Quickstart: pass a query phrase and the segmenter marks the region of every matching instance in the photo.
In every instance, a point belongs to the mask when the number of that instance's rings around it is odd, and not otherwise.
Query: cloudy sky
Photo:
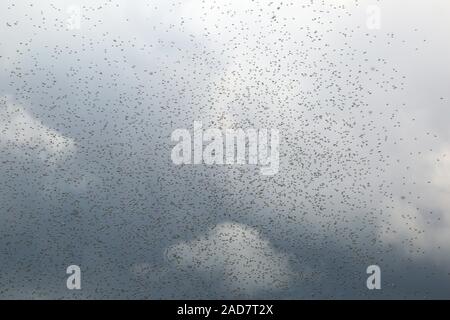
[[[450,42],[450,3],[446,0],[418,0],[250,1],[242,0],[208,1],[191,0],[175,1],[4,1],[0,5],[0,298],[50,299],[167,298],[267,298],[294,299],[329,298],[450,298]],[[182,127],[191,130],[195,120],[207,127],[223,129],[276,128],[281,133],[279,173],[264,177],[256,165],[175,165],[171,159],[171,132]],[[73,264],[81,266],[82,290],[66,289],[66,267]],[[366,267],[374,264],[381,267],[382,290],[367,290]]]

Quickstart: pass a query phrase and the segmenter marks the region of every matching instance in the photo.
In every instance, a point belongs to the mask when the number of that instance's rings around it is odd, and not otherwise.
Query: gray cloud
[[[447,1],[377,1],[381,11],[381,29],[369,30],[365,25],[368,0],[322,3],[306,1],[291,5],[274,2],[230,1],[207,5],[199,1],[153,3],[116,1],[104,4],[90,1],[29,4],[6,1],[1,4],[0,93],[1,200],[0,205],[0,297],[5,298],[267,298],[361,298],[449,297],[449,176],[450,138],[448,128],[449,80],[448,5]],[[282,134],[280,173],[272,177],[260,176],[258,168],[247,166],[174,166],[170,160],[170,134],[176,128],[191,128],[194,119],[219,128],[277,127]],[[383,290],[375,293],[365,289],[365,269],[370,263],[382,266]],[[65,288],[65,267],[79,263],[83,272],[83,289],[76,293]],[[80,29],[67,30],[68,6],[81,4]]]

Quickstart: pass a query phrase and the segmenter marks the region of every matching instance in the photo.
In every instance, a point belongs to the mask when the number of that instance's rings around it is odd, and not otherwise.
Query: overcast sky
[[[446,0],[346,1],[196,1],[5,1],[0,6],[0,298],[292,298],[450,298],[450,3]],[[274,128],[280,130],[280,170],[275,176],[262,176],[257,165],[173,165],[171,133],[178,128],[192,129],[194,121],[202,121],[205,128]],[[73,264],[81,266],[82,290],[66,289],[66,267]],[[366,289],[366,267],[375,264],[381,267],[382,290]]]

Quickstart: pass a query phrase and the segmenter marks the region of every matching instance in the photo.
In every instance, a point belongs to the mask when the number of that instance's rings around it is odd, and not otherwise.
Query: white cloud
[[[220,223],[203,237],[187,242],[182,242],[167,249],[167,258],[179,268],[187,268],[196,270],[213,281],[219,277],[221,284],[232,290],[236,290],[250,294],[264,290],[284,288],[288,286],[290,278],[293,274],[290,269],[287,257],[274,249],[268,241],[264,240],[256,229],[237,223]]]
[[[69,152],[74,151],[74,142],[72,139],[65,137],[56,131],[44,125],[30,115],[21,105],[16,103],[9,97],[4,96],[0,98],[0,144],[2,147],[15,152],[28,151],[33,150],[42,158],[47,158],[50,156],[65,156]]]
[[[421,182],[417,187],[421,192],[420,196],[413,199],[406,197],[398,199],[391,204],[385,203],[388,207],[387,222],[380,225],[380,238],[386,243],[394,244],[403,248],[406,254],[413,256],[419,256],[425,253],[430,254],[435,261],[444,261],[449,262],[450,246],[450,164],[450,147],[441,147],[438,152],[432,152],[416,165],[421,168],[421,174],[414,177]],[[444,255],[441,250],[446,251]]]

